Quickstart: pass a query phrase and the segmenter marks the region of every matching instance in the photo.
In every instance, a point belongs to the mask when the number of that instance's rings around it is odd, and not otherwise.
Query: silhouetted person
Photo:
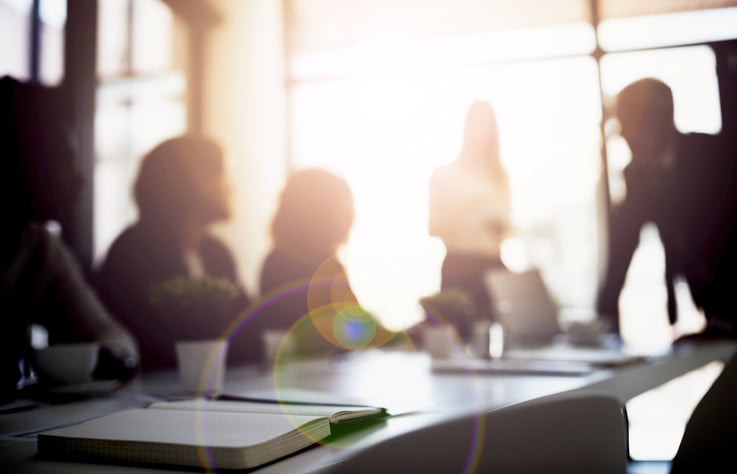
[[[49,230],[48,222],[67,223],[72,221],[74,205],[84,181],[76,166],[69,122],[61,113],[60,90],[20,82],[7,76],[0,79],[0,217],[3,229],[0,235],[0,303],[2,318],[0,333],[0,397],[4,402],[16,396],[19,382],[34,359],[30,339],[30,325],[37,324],[47,329],[49,344],[99,341],[102,346],[96,374],[101,378],[125,378],[134,374],[137,362],[137,350],[133,339],[109,314],[87,282],[74,256],[59,236]]]
[[[626,199],[612,208],[607,272],[597,302],[597,310],[610,324],[613,332],[619,332],[619,298],[634,251],[637,247],[642,226],[649,222],[657,226],[665,256],[665,283],[667,291],[667,311],[670,323],[676,323],[677,315],[674,282],[679,275],[687,280],[695,304],[704,310],[710,329],[722,334],[736,334],[733,325],[736,317],[734,299],[729,294],[735,282],[734,191],[734,160],[724,147],[720,137],[698,133],[681,134],[674,125],[672,91],[666,84],[654,79],[646,78],[630,84],[618,94],[616,108],[622,136],[628,144],[632,154],[631,162],[625,167]]]
[[[278,208],[272,222],[272,247],[263,264],[260,276],[260,293],[267,307],[256,323],[263,328],[289,330],[297,347],[297,351],[303,354],[316,353],[323,354],[381,344],[391,337],[360,305],[351,287],[345,270],[337,255],[339,248],[347,241],[354,217],[353,196],[348,184],[341,178],[322,169],[304,169],[291,175],[281,193]]]
[[[493,319],[492,297],[485,286],[484,275],[491,269],[505,268],[500,256],[501,243],[511,234],[511,202],[508,176],[500,160],[499,138],[496,117],[493,109],[487,101],[476,101],[468,109],[465,122],[464,138],[460,154],[454,162],[437,169],[431,177],[429,185],[429,234],[441,238],[446,248],[446,255],[442,265],[441,290],[454,289],[464,291],[471,297],[478,317]]]
[[[222,151],[214,141],[198,134],[187,134],[161,142],[143,158],[134,187],[134,196],[139,212],[138,220],[116,237],[96,274],[96,282],[99,293],[114,315],[134,334],[140,346],[143,370],[176,367],[174,342],[181,339],[205,339],[219,336],[229,321],[210,320],[206,313],[198,320],[179,319],[153,306],[149,298],[152,285],[178,277],[205,277],[220,278],[238,284],[236,265],[229,249],[209,231],[214,223],[228,219],[231,213],[229,188]],[[234,357],[240,348],[231,346],[230,353]],[[246,306],[246,297],[239,306]]]

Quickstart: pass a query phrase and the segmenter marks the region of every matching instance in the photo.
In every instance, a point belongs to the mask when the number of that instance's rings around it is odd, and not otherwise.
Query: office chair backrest
[[[465,416],[391,438],[350,454],[343,461],[332,465],[326,471],[331,474],[394,472],[455,473],[477,472],[482,473],[570,473],[574,472],[627,473],[627,437],[625,416],[621,402],[606,394],[578,391],[554,395],[492,411],[478,416]],[[482,434],[477,436],[480,425]]]

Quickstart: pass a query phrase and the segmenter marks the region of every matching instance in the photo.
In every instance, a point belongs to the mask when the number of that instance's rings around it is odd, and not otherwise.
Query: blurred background
[[[539,266],[565,317],[587,318],[591,313],[603,263],[608,198],[615,202],[625,194],[621,171],[629,160],[629,149],[608,121],[607,108],[612,96],[627,83],[647,75],[661,79],[674,89],[676,126],[683,132],[729,133],[734,129],[736,68],[737,2],[713,0],[640,2],[604,0],[506,1],[388,0],[78,0],[0,0],[0,73],[66,87],[76,96],[80,155],[90,184],[75,231],[75,249],[88,268],[100,260],[114,237],[136,217],[130,190],[140,157],[159,141],[188,130],[203,130],[224,144],[235,186],[236,219],[219,229],[236,252],[243,282],[255,291],[258,271],[268,245],[268,226],[278,193],[290,169],[319,165],[346,177],[356,196],[356,223],[342,255],[360,300],[391,328],[404,328],[423,318],[417,299],[438,290],[444,247],[427,233],[427,181],[433,169],[454,159],[460,149],[464,112],[473,99],[490,100],[498,113],[503,160],[511,179],[516,237],[505,244],[504,260],[511,269]],[[623,337],[638,344],[667,344],[673,338],[666,321],[662,250],[655,230],[645,229],[622,299]],[[702,322],[681,288],[682,331],[696,330]],[[637,326],[646,322],[653,327],[648,332]]]
[[[217,229],[235,251],[242,281],[252,293],[257,290],[258,273],[269,244],[269,225],[278,194],[290,169],[323,166],[345,177],[356,195],[356,221],[342,256],[358,299],[391,329],[403,329],[424,318],[418,299],[439,289],[444,247],[427,233],[428,178],[435,168],[455,159],[460,149],[465,110],[475,99],[487,99],[497,110],[503,161],[510,175],[515,237],[504,244],[503,259],[512,270],[538,266],[561,309],[561,319],[590,319],[605,260],[608,203],[624,197],[623,171],[631,156],[608,116],[612,96],[631,81],[648,76],[661,79],[673,88],[677,129],[737,136],[737,1],[719,0],[486,0],[0,0],[0,73],[68,88],[73,100],[80,162],[89,181],[72,234],[74,250],[88,269],[101,260],[115,236],[136,217],[130,190],[141,156],[157,143],[187,130],[202,130],[224,145],[234,186],[235,219]],[[655,349],[669,344],[677,334],[699,330],[704,320],[692,304],[685,284],[677,287],[680,316],[675,335],[667,320],[663,252],[656,229],[645,228],[621,297],[622,337],[629,343]]]

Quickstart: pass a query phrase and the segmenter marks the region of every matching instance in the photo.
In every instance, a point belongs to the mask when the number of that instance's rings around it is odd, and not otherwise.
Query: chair
[[[355,451],[342,460],[328,467],[326,472],[332,474],[392,472],[455,473],[467,472],[494,473],[627,473],[627,439],[626,420],[622,403],[615,397],[597,392],[571,391],[517,404],[476,416],[466,416],[441,422],[419,430],[408,432]],[[475,436],[479,422],[483,422],[485,435]]]
[[[678,450],[671,464],[671,472],[679,474],[696,472],[725,473],[737,473],[737,456],[735,449],[737,442],[737,362],[737,354],[729,358],[721,372],[694,409],[688,421]]]

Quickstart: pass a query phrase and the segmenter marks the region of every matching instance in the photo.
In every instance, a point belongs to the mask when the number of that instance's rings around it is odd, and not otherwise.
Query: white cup
[[[180,382],[185,392],[200,395],[216,395],[223,392],[225,375],[225,365],[228,347],[228,341],[224,339],[215,339],[213,340],[179,341],[175,345],[178,363],[178,369]]]
[[[93,372],[97,363],[100,345],[94,341],[86,343],[69,343],[52,345],[36,351],[37,368],[40,376],[54,383],[63,384],[77,384],[91,381]]]
[[[602,336],[606,333],[608,326],[606,322],[596,319],[583,321],[572,321],[568,324],[567,333],[569,341],[573,344],[595,346],[601,344]]]
[[[263,357],[266,362],[274,361],[279,353],[280,349],[288,351],[290,347],[289,339],[289,334],[286,330],[272,329],[267,329],[262,333],[263,351]]]
[[[452,358],[458,349],[458,341],[457,343],[455,332],[449,328],[444,326],[434,326],[428,325],[422,328],[422,338],[424,349],[434,358]]]

